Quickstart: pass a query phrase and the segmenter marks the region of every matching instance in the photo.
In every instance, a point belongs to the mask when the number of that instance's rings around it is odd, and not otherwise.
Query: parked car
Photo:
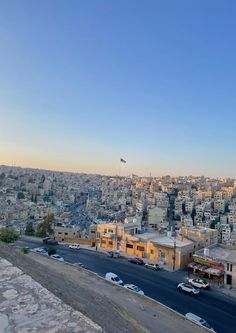
[[[146,268],[157,271],[158,270],[160,269],[160,266],[157,264],[150,263],[146,263],[145,266]]]
[[[144,295],[144,293],[140,288],[135,285],[131,284],[125,284],[124,287],[125,288],[137,293],[141,295]]]
[[[70,249],[74,249],[79,250],[80,249],[80,245],[78,244],[73,244],[69,245],[69,247]]]
[[[60,261],[64,262],[64,258],[57,254],[54,254],[50,256],[50,257],[59,261]]]
[[[43,243],[50,245],[58,245],[58,243],[55,239],[48,237],[43,239]]]
[[[106,272],[105,279],[108,281],[112,282],[112,283],[120,285],[124,285],[122,279],[121,281],[120,277],[115,274],[111,272],[107,273]]]
[[[215,332],[215,330],[202,318],[194,314],[189,312],[190,313],[188,313],[184,316],[191,321],[199,325],[200,326],[207,328],[213,332]]]
[[[191,278],[188,281],[191,285],[197,288],[209,289],[210,285],[208,282],[202,279],[196,278],[197,279]]]
[[[48,250],[45,248],[35,248],[31,250],[33,251],[31,252],[34,252],[39,253],[44,255],[48,255]]]
[[[120,257],[120,253],[117,251],[109,251],[108,254],[109,257],[114,258],[119,258]]]
[[[190,294],[191,295],[195,295],[199,294],[200,291],[189,284],[185,283],[182,283],[178,284],[177,288],[178,290],[186,292]]]
[[[131,258],[127,260],[130,261],[128,262],[139,265],[144,265],[144,261],[142,259],[138,258]]]
[[[77,263],[72,264],[77,267],[82,267],[80,268],[88,269],[83,263],[79,262]]]

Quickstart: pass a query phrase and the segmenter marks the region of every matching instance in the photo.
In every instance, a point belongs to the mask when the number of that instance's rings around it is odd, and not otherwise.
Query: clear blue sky
[[[42,0],[38,1],[26,0],[1,0],[0,8],[0,163],[65,170],[115,174],[119,173],[119,157],[127,158],[127,164],[122,166],[122,174],[136,173],[141,175],[186,174],[236,177],[236,155],[234,150],[236,142],[236,0],[161,0]]]

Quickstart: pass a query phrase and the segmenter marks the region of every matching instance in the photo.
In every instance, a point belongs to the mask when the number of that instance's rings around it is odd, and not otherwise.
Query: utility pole
[[[176,240],[174,237],[174,248],[173,263],[173,272],[175,269],[176,255]]]
[[[118,251],[117,246],[118,248],[118,233],[117,235],[118,231],[117,221],[116,223],[116,229],[115,242],[115,250]]]

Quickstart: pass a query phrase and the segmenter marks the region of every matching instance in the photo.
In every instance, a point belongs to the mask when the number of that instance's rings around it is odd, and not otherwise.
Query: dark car
[[[127,260],[130,261],[128,262],[139,265],[144,265],[144,261],[142,259],[138,258],[131,258]]]
[[[58,242],[56,240],[49,237],[45,238],[44,237],[43,242],[44,244],[53,245],[58,245]]]

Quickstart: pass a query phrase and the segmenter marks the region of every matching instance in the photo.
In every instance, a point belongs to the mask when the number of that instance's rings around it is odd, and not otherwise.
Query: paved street
[[[125,283],[133,283],[139,286],[144,292],[148,296],[162,303],[183,314],[188,312],[192,312],[202,317],[208,321],[217,332],[222,333],[234,333],[236,325],[236,299],[223,295],[216,291],[211,290],[207,291],[203,291],[195,298],[177,291],[176,286],[178,283],[183,281],[183,271],[171,273],[166,271],[151,271],[142,266],[137,266],[128,262],[126,258],[114,259],[108,257],[103,254],[83,249],[79,250],[72,250],[67,247],[62,245],[56,246],[58,254],[64,257],[65,260],[71,263],[80,262],[87,266],[91,270],[103,276],[110,271],[115,273],[120,276]],[[31,248],[43,246],[43,242],[37,241],[20,240],[16,244],[19,246],[27,245]]]

